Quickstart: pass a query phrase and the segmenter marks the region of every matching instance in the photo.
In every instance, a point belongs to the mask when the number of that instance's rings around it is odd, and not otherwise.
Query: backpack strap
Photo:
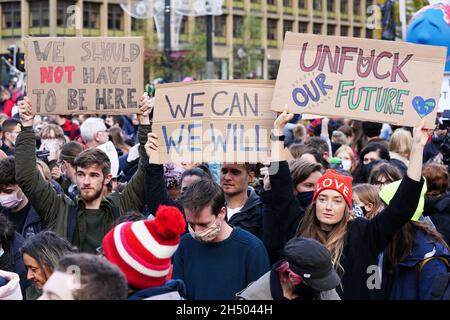
[[[434,259],[436,259],[440,260],[446,265],[449,270],[450,266],[450,263],[448,259],[444,257],[440,256],[433,256],[423,260],[418,263],[417,264],[417,271],[419,272],[423,271],[422,270],[428,262]]]

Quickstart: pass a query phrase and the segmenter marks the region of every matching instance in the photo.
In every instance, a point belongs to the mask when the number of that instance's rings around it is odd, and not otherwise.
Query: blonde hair
[[[412,146],[412,137],[411,133],[407,130],[400,128],[396,130],[395,130],[391,137],[391,139],[389,143],[389,151],[397,153],[402,156],[406,158],[409,158]]]
[[[340,261],[343,254],[345,238],[348,228],[349,222],[354,219],[354,215],[351,212],[347,204],[346,204],[343,218],[336,224],[332,226],[332,230],[330,232],[326,232],[321,228],[320,223],[316,215],[316,201],[314,201],[307,209],[300,226],[297,232],[297,236],[315,239],[320,242],[330,251],[334,268],[341,278],[345,271]]]
[[[293,129],[293,134],[295,138],[299,140],[303,140],[305,138],[306,134],[306,129],[304,125],[300,124],[296,124],[296,125]]]
[[[342,131],[336,130],[332,132],[332,142],[343,145],[347,145],[347,137]]]
[[[349,156],[352,164],[351,163],[350,173],[354,173],[356,169],[357,165],[357,161],[353,151],[351,147],[347,145],[343,145],[337,149],[334,155],[337,157],[338,157],[339,153],[344,152],[345,152],[350,155]]]
[[[42,128],[39,134],[41,139],[48,139],[55,138],[61,140],[63,141],[61,142],[65,142],[65,138],[63,129],[58,125],[54,124],[48,124]],[[52,136],[52,132],[54,133],[54,137],[50,137]]]
[[[377,215],[379,210],[382,206],[382,202],[379,194],[379,190],[376,186],[366,183],[360,184],[354,185],[352,189],[353,195],[357,195],[360,201],[365,204],[369,203],[373,204],[373,208],[370,213],[368,213],[364,218],[371,219]]]

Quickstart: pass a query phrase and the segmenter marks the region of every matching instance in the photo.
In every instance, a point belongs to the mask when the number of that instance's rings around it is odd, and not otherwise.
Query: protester
[[[424,199],[427,189],[426,184],[423,185],[420,200],[411,219],[398,230],[384,251],[383,266],[388,278],[385,285],[386,289],[386,296],[391,300],[427,300],[431,299],[433,282],[439,275],[446,275],[450,266],[450,255],[449,248],[439,233],[429,224],[421,219],[424,206]],[[386,205],[389,205],[400,185],[400,181],[396,181],[386,186],[380,192],[380,197]]]
[[[125,300],[127,296],[127,283],[125,277],[119,268],[100,257],[90,254],[68,254],[61,258],[53,273],[48,279],[43,287],[42,294],[37,300]]]
[[[250,283],[256,280],[269,270],[269,262],[266,250],[262,242],[252,234],[238,227],[232,228],[226,221],[226,213],[224,192],[217,184],[210,180],[200,180],[189,187],[183,195],[181,200],[184,210],[190,234],[182,236],[179,247],[174,256],[173,263],[173,279],[182,279],[186,285],[187,291],[187,299],[201,300],[234,299],[236,293],[242,290]]]
[[[70,141],[63,146],[61,151],[59,160],[60,166],[60,171],[55,177],[55,171],[52,171],[53,177],[61,186],[64,190],[65,194],[73,200],[75,200],[78,193],[76,182],[76,175],[75,160],[79,154],[83,151],[83,146],[79,143],[75,141]]]
[[[352,196],[354,205],[358,207],[361,211],[363,216],[368,219],[371,219],[383,209],[383,205],[381,200],[379,194],[380,189],[374,185],[370,184],[358,184],[352,187]]]
[[[18,233],[14,231],[14,226],[4,215],[0,213],[0,270],[6,271],[13,272],[19,275],[20,279],[20,284],[21,290],[23,295],[25,295],[25,291],[29,284],[27,280],[27,271],[24,264],[22,257],[19,250],[23,244],[24,240],[22,236]]]
[[[44,231],[26,239],[20,250],[25,265],[27,269],[27,279],[33,282],[33,286],[27,290],[27,298],[28,300],[37,298],[47,280],[53,272],[60,258],[68,254],[77,252],[76,248],[72,247],[69,242],[50,231]],[[37,290],[37,296],[35,290]]]
[[[141,153],[140,168],[122,193],[111,194],[106,197],[102,197],[102,193],[111,179],[109,158],[104,152],[95,148],[83,151],[74,161],[76,172],[76,181],[80,196],[76,202],[67,197],[58,195],[41,176],[35,167],[35,140],[32,128],[33,118],[30,99],[26,98],[20,106],[20,112],[24,129],[18,137],[16,163],[16,179],[22,190],[45,223],[49,228],[65,238],[78,247],[81,252],[95,253],[105,235],[113,225],[119,215],[132,210],[143,211],[144,201],[144,166],[148,161],[148,157],[143,147],[147,139],[147,134],[150,129],[148,114],[149,110],[153,108],[153,103],[145,93],[141,98],[141,110],[144,114],[140,117],[142,125],[140,129]]]
[[[23,298],[21,290],[19,283],[19,277],[16,273],[0,270],[0,300],[22,300]]]
[[[301,238],[294,238],[289,241],[284,248],[285,254],[285,259],[281,260],[274,264],[271,270],[236,295],[237,299],[246,300],[340,300],[339,296],[336,292],[335,288],[339,285],[340,281],[339,276],[333,268],[329,251],[319,242],[313,239]]]
[[[14,101],[11,98],[11,94],[9,90],[5,89],[2,89],[0,93],[0,99],[3,104],[1,112],[5,114],[9,117],[12,118],[12,109],[14,105]]]
[[[338,148],[334,154],[337,157],[342,160],[342,168],[352,174],[355,172],[357,166],[357,162],[353,151],[350,147],[346,145],[342,145],[342,146]]]
[[[343,284],[337,289],[341,299],[375,299],[384,297],[382,290],[369,290],[366,284],[368,276],[366,272],[369,265],[378,265],[378,255],[387,245],[397,231],[410,219],[413,212],[418,203],[423,182],[421,178],[421,169],[423,149],[428,137],[425,130],[420,127],[414,130],[414,141],[407,175],[390,204],[372,220],[361,218],[354,218],[350,210],[352,206],[351,177],[347,177],[330,170],[321,177],[316,185],[312,204],[308,207],[297,234],[299,236],[313,238],[324,244],[331,253],[334,267],[340,276]],[[283,146],[281,142],[276,139],[272,144],[272,150],[279,159],[273,159],[275,165],[279,166],[276,174],[271,176],[271,187],[278,191],[276,202],[272,204],[272,213],[281,224],[289,208],[296,199],[292,192],[284,191],[282,185],[291,185],[291,178],[288,170]],[[282,134],[284,126],[292,116],[285,111],[277,119],[274,124],[274,136]],[[268,229],[273,228],[272,233],[284,231],[269,225],[265,225]],[[409,201],[403,201],[407,197]]]
[[[60,115],[52,115],[48,117],[50,118],[49,119],[52,123],[56,124],[62,128],[65,136],[66,136],[72,141],[77,141],[80,137],[80,129],[79,125],[75,123],[70,119],[66,116]]]
[[[21,130],[19,124],[20,122],[16,119],[7,119],[3,122],[2,126],[3,138],[1,148],[1,150],[5,152],[5,154],[9,156],[13,156],[15,153],[15,148],[16,140],[18,135]]]
[[[372,169],[371,163],[380,160],[385,160],[389,161],[390,159],[388,149],[382,144],[374,142],[367,144],[359,155],[359,162],[357,167],[353,175],[354,179],[355,179],[354,183],[367,183],[370,173],[371,167]]]
[[[47,228],[42,220],[16,181],[15,159],[11,157],[0,160],[0,212],[3,214],[13,223],[15,230],[25,238],[32,236]]]
[[[160,206],[154,219],[135,222],[129,222],[121,223],[109,232],[103,240],[102,248],[105,256],[109,261],[118,266],[127,278],[129,288],[128,292],[129,300],[181,300],[185,295],[185,286],[182,280],[168,280],[168,276],[171,269],[171,259],[178,247],[180,240],[180,235],[184,233],[186,225],[183,215],[176,207]]]
[[[450,246],[450,194],[447,192],[449,184],[449,174],[445,165],[435,163],[431,163],[423,166],[422,174],[426,180],[427,184],[427,190],[425,201],[424,215],[429,217],[439,233],[442,235],[448,246]]]
[[[388,162],[381,162],[381,163],[374,165],[371,170],[368,180],[368,183],[374,185],[380,189],[384,186],[389,184],[395,181],[402,179],[403,175],[394,165]]]
[[[409,156],[412,146],[412,136],[410,131],[400,128],[395,130],[391,137],[389,144],[389,150],[391,161],[400,161],[406,166],[408,165],[409,159],[408,161]]]

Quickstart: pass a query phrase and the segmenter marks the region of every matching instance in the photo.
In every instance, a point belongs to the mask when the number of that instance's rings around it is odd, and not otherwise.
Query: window
[[[285,34],[288,31],[292,31],[293,29],[293,21],[285,20],[283,22],[283,38]]]
[[[4,32],[7,30],[3,30],[3,37],[21,37],[21,17],[20,2],[9,2],[2,4],[2,29],[8,29],[8,33]]]
[[[267,5],[275,5],[276,6],[277,5],[276,0],[267,0]]]
[[[314,23],[313,26],[313,33],[316,34],[321,34],[322,32],[322,24],[316,23]]]
[[[242,38],[243,34],[243,27],[244,21],[243,16],[238,16],[234,15],[233,18],[233,37],[236,38]]]
[[[214,16],[214,35],[218,37],[225,37],[226,23],[226,16],[224,15],[220,15],[222,16]]]
[[[29,25],[32,30],[30,30],[30,34],[37,35],[37,34],[42,35],[48,35],[49,33],[48,26],[49,28],[49,1],[34,1],[29,3],[30,15],[29,19],[30,24]]]
[[[357,16],[361,15],[361,4],[360,0],[354,0],[353,3],[353,11],[354,15],[359,15]]]
[[[279,60],[268,60],[268,78],[269,80],[273,80],[277,78],[278,71],[280,62]]]
[[[327,35],[335,35],[335,32],[336,26],[331,24],[328,24],[327,27]]]
[[[205,16],[195,17],[195,26],[196,32],[206,33],[206,18]]]
[[[314,0],[313,3],[313,10],[322,10],[322,0]]]
[[[341,26],[341,36],[348,36],[349,31],[349,27],[347,26]]]
[[[306,22],[299,22],[299,33],[307,33],[308,31],[308,23]]]
[[[108,4],[108,30],[113,32],[110,32],[110,35],[117,35],[116,31],[123,31],[123,11],[120,5],[110,4]]]
[[[307,7],[307,0],[298,0],[298,8],[302,9],[306,9]]]
[[[76,21],[75,20],[71,21],[73,22],[73,26],[68,26],[68,19],[71,15],[75,13],[75,11],[73,10],[68,10],[69,7],[75,5],[76,3],[75,1],[61,0],[57,1],[57,19],[58,35],[67,36],[75,35],[75,25]]]
[[[327,0],[327,11],[330,12],[334,12],[335,8],[335,0]]]
[[[134,35],[144,35],[145,33],[145,19],[137,19],[132,17],[131,20],[131,29]]]
[[[373,38],[373,30],[371,29],[366,29],[366,38]]]
[[[354,27],[353,34],[354,37],[361,37],[361,28],[359,27]]]
[[[348,13],[348,0],[340,0],[340,12],[343,13]]]
[[[283,6],[286,7],[292,7],[292,0],[283,0]]]
[[[84,35],[99,35],[99,32],[92,31],[95,30],[99,30],[100,28],[100,4],[98,3],[84,2],[83,5],[83,24],[84,32],[83,30]]]
[[[228,63],[229,63],[228,59],[213,59],[214,61],[214,66],[215,78],[218,79],[224,80],[228,80]]]
[[[273,19],[268,19],[267,24],[267,39],[270,40],[277,40],[277,20]]]

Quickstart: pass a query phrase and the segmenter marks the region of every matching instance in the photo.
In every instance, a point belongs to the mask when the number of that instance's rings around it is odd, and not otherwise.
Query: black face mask
[[[295,287],[294,292],[298,295],[297,299],[302,300],[312,300],[316,297],[319,292],[308,286],[303,282],[296,286]]]
[[[297,198],[301,206],[301,207],[306,208],[312,203],[313,195],[314,195],[314,191],[309,191],[307,192],[300,192],[297,194]]]

